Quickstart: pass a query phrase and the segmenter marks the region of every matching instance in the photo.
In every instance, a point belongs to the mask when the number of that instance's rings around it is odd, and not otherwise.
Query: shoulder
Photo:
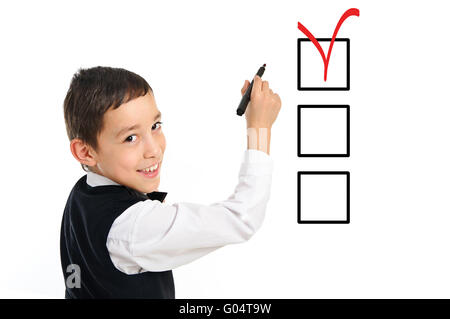
[[[90,210],[93,209],[98,212],[102,211],[113,212],[116,214],[121,213],[131,206],[146,199],[141,194],[141,196],[134,190],[122,185],[113,185],[91,186],[87,183],[87,175],[84,175],[77,181],[71,191],[67,202],[67,206],[75,206],[87,208]]]

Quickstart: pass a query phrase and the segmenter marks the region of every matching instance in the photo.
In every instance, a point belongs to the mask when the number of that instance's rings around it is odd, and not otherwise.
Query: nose
[[[156,158],[160,158],[161,152],[161,148],[157,139],[152,136],[151,137],[151,133],[150,136],[146,136],[144,143],[144,158],[150,158],[154,157]]]

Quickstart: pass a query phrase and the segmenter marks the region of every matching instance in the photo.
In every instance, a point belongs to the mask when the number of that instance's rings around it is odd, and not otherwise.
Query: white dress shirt
[[[145,200],[132,205],[116,218],[109,232],[106,245],[113,263],[117,269],[127,274],[135,274],[147,271],[163,271],[170,270],[193,261],[225,245],[240,243],[248,240],[260,227],[263,221],[268,200],[270,196],[270,190],[273,167],[273,160],[268,154],[262,151],[251,149],[247,149],[244,154],[239,173],[239,181],[232,195],[225,200],[208,205],[185,202],[176,203],[169,205],[156,200]],[[105,177],[88,171],[87,176],[87,184],[93,187],[104,185],[120,185]]]

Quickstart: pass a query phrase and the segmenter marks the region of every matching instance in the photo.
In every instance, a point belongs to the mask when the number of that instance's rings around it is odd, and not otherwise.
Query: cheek
[[[132,169],[136,169],[136,166],[139,162],[140,156],[141,158],[141,153],[136,150],[131,150],[130,148],[130,150],[122,152],[118,155],[118,162],[122,169],[126,169],[127,170]]]
[[[135,168],[138,162],[139,156],[135,150],[131,149],[122,149],[118,148],[109,153],[106,159],[110,163],[109,167],[115,174],[119,174],[123,171],[128,171]]]

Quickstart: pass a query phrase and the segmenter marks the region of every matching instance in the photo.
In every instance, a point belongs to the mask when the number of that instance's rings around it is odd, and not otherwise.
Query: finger
[[[262,81],[262,91],[267,91],[269,89],[269,85],[268,81]]]
[[[243,87],[241,90],[241,94],[244,95],[248,88],[250,84],[251,83],[247,80],[246,79]]]
[[[262,82],[261,78],[257,75],[255,75],[253,80],[253,84],[251,96],[252,99],[255,95],[260,93],[262,89]]]

